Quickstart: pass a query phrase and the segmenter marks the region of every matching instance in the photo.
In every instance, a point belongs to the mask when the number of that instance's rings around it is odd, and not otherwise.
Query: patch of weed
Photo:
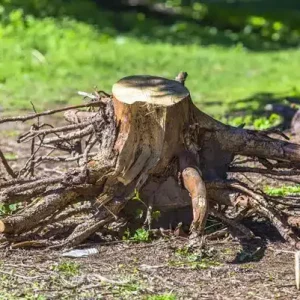
[[[18,208],[18,206],[21,204],[17,203],[9,204],[0,203],[0,215],[10,215],[14,213]]]
[[[286,186],[279,187],[273,188],[275,187],[267,186],[263,189],[265,193],[271,196],[282,196],[295,195],[299,195],[300,193],[300,185],[292,185],[294,186],[284,185]]]
[[[246,270],[250,270],[254,269],[254,266],[250,264],[245,264],[241,265],[241,268]]]
[[[137,201],[142,204],[145,208],[147,211],[148,207],[147,204],[141,199],[139,191],[136,188],[134,191],[134,196],[130,199],[133,201]],[[144,216],[145,210],[138,208],[136,211],[135,215],[137,219],[142,219]],[[161,215],[160,211],[156,210],[151,212],[151,218],[157,221]]]
[[[137,296],[143,294],[146,289],[146,287],[143,281],[138,278],[134,275],[129,275],[127,272],[127,275],[118,279],[124,282],[124,283],[116,285],[114,284],[106,283],[102,283],[105,285],[111,290],[118,299],[129,299],[130,296]],[[141,299],[142,297],[138,298]]]
[[[268,275],[268,280],[270,281],[274,281],[275,279],[275,278],[274,274],[270,273]]]
[[[238,127],[239,126],[244,125],[245,128],[250,128],[258,130],[264,130],[278,125],[281,123],[282,119],[279,115],[275,114],[271,114],[269,117],[265,116],[259,117],[253,115],[249,115],[234,117],[230,117],[226,119],[224,118],[221,120],[232,126]]]
[[[193,269],[206,269],[214,266],[218,266],[222,264],[214,260],[210,253],[207,253],[202,251],[198,252],[194,252],[192,251],[187,247],[180,247],[182,248],[177,248],[175,251],[175,259],[169,261],[169,265],[172,266],[184,266],[189,267]]]
[[[143,228],[140,228],[136,230],[132,236],[128,228],[126,231],[125,231],[122,239],[126,241],[143,242],[147,242],[151,241],[151,239],[150,232],[147,230]]]
[[[118,287],[118,288],[120,295],[125,296],[132,295],[136,295],[140,293],[142,291],[142,287],[140,283],[136,282],[137,283],[129,283],[125,285]]]
[[[176,300],[176,296],[172,293],[163,293],[165,294],[157,295],[152,295],[147,297],[146,300]]]
[[[18,156],[14,153],[5,153],[5,155],[4,155],[7,160],[15,160],[17,157]]]
[[[80,266],[78,263],[71,261],[62,261],[57,265],[53,266],[53,270],[59,272],[59,273],[69,277],[78,275],[80,270]]]

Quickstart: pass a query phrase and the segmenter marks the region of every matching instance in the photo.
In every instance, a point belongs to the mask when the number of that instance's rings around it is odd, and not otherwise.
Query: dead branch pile
[[[180,75],[178,81],[170,81],[172,86],[166,88],[167,94],[174,93],[170,102],[165,95],[155,98],[151,95],[145,100],[139,91],[159,86],[161,82],[151,77],[135,78],[131,86],[122,87],[122,92],[114,87],[113,96],[101,91],[84,95],[89,98],[89,103],[17,117],[0,118],[0,123],[35,121],[28,131],[19,136],[18,143],[27,144],[30,152],[26,161],[17,168],[12,167],[0,148],[0,158],[4,172],[0,172],[0,202],[3,207],[17,203],[17,209],[0,220],[0,242],[3,247],[72,247],[81,243],[95,233],[117,221],[123,208],[128,205],[136,190],[140,191],[142,199],[148,208],[147,223],[151,224],[151,210],[155,208],[161,211],[193,205],[193,220],[191,231],[202,234],[209,213],[248,238],[253,237],[253,233],[241,223],[244,218],[258,214],[271,221],[285,240],[296,246],[299,240],[298,229],[300,225],[299,198],[294,196],[284,197],[268,196],[253,184],[236,179],[228,179],[228,174],[257,174],[281,178],[292,178],[300,174],[300,146],[286,142],[287,137],[278,131],[258,131],[229,127],[212,119],[193,106],[183,85],[186,75],[182,79]],[[44,121],[45,117],[55,115],[62,113],[67,124],[56,127]],[[241,155],[255,161],[255,166],[232,163],[234,158]],[[235,207],[235,214],[230,217],[227,212],[230,207]]]

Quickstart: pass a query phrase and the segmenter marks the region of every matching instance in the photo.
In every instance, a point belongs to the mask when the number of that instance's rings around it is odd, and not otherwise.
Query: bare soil
[[[149,243],[137,243],[125,241],[113,241],[87,245],[99,249],[98,254],[84,258],[63,258],[60,251],[40,250],[24,250],[2,249],[0,253],[0,299],[145,299],[230,299],[234,300],[247,299],[300,299],[300,292],[295,288],[294,269],[294,250],[280,240],[276,231],[265,221],[258,220],[255,222],[251,221],[250,227],[261,239],[246,242],[228,237],[218,241],[208,242],[202,251],[199,247],[189,248],[189,240],[181,237],[164,238],[153,240]],[[11,157],[14,167],[28,158],[28,147],[21,147],[16,142],[12,142],[20,131],[24,129],[23,125],[16,128],[14,123],[14,128],[0,128],[1,135],[0,144],[1,150],[7,154],[16,153],[19,159]],[[48,170],[42,170],[51,173],[51,165]]]
[[[239,242],[229,241],[221,241],[208,244],[204,253],[196,249],[187,252],[187,241],[177,239],[165,240],[161,239],[148,243],[135,244],[124,242],[102,245],[96,245],[100,253],[86,258],[62,258],[60,252],[29,250],[9,250],[1,252],[0,283],[1,294],[0,299],[152,299],[149,297],[165,294],[174,295],[176,299],[300,299],[300,295],[294,284],[294,254],[284,251],[291,251],[288,246],[280,242],[269,243],[265,248],[258,244],[245,245],[243,250]],[[171,298],[151,298],[155,299],[173,299]]]

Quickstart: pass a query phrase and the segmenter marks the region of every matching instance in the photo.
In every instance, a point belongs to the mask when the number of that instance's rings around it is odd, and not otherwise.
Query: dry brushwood
[[[167,211],[192,205],[193,215],[191,231],[194,235],[202,234],[209,212],[228,226],[234,227],[250,239],[253,235],[251,231],[239,223],[243,217],[229,218],[224,210],[218,210],[214,207],[232,207],[266,217],[272,222],[284,239],[297,247],[299,239],[296,228],[300,224],[295,208],[299,205],[296,198],[272,197],[242,182],[227,179],[227,173],[254,172],[282,176],[298,174],[295,166],[300,162],[300,146],[287,141],[277,132],[259,131],[236,128],[220,123],[204,113],[193,104],[190,93],[184,84],[188,74],[182,72],[173,80],[150,76],[132,76],[124,78],[113,85],[112,96],[100,91],[92,94],[80,93],[90,100],[87,104],[18,117],[0,118],[0,123],[38,120],[30,129],[19,137],[18,142],[29,143],[29,157],[21,168],[11,167],[0,150],[0,158],[6,175],[0,177],[0,201],[2,205],[18,203],[18,210],[0,219],[1,246],[23,247],[27,246],[70,247],[77,245],[117,220],[124,207],[129,208],[137,190],[144,204],[149,205],[146,222],[151,223],[151,209]],[[229,167],[236,155],[258,159],[263,167]],[[44,117],[63,112],[67,125],[54,127],[44,121]],[[54,170],[50,177],[44,171],[49,168]],[[294,167],[288,171],[281,170]],[[273,137],[278,134],[279,140]]]

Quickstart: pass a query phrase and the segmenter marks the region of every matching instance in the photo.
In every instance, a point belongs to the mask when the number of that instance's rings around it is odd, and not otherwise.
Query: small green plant
[[[250,264],[245,264],[241,265],[241,268],[246,270],[250,270],[254,269],[254,266]]]
[[[170,260],[169,263],[170,266],[184,266],[189,267],[193,269],[206,269],[213,266],[217,266],[221,264],[220,263],[215,261],[210,257],[206,256],[209,254],[202,252],[196,253],[192,251],[187,247],[181,247],[183,248],[178,248],[175,250],[175,254],[176,260]]]
[[[148,209],[148,207],[146,203],[141,199],[139,192],[136,188],[134,191],[134,195],[131,200],[140,202],[141,203],[142,203],[145,208]],[[136,210],[135,215],[137,219],[142,219],[144,215],[144,210],[139,208],[139,209]],[[156,210],[157,211],[153,211],[151,214],[152,219],[153,219],[157,221],[161,215],[160,211]]]
[[[142,287],[139,282],[131,282],[133,283],[128,283],[123,286],[122,286],[118,288],[119,290],[120,296],[127,296],[135,294],[139,294],[142,289]]]
[[[140,209],[136,209],[135,214],[136,219],[142,219],[144,215],[144,210]]]
[[[261,130],[267,129],[274,126],[279,125],[281,121],[281,117],[279,115],[275,114],[272,114],[268,117],[264,117],[258,118],[254,120],[253,125],[254,129]]]
[[[127,241],[129,241],[131,238],[131,234],[129,229],[127,228],[124,233],[122,239],[122,240]]]
[[[262,117],[258,117],[251,115],[240,116],[231,118],[228,119],[227,122],[229,125],[237,127],[242,125],[242,124],[246,127],[252,128],[258,130],[262,130],[267,129],[274,126],[279,125],[282,119],[279,115],[272,113],[269,117],[263,116]],[[227,120],[221,120],[225,122]]]
[[[145,202],[141,199],[139,192],[136,188],[134,191],[134,195],[131,200],[133,201],[137,201],[143,204],[143,205],[147,210],[148,208],[148,207]],[[144,215],[144,210],[139,208],[136,211],[136,218],[138,219],[142,219]]]
[[[188,247],[180,247],[175,250],[175,255],[181,257],[186,257],[190,255],[192,253]]]
[[[150,239],[150,235],[149,231],[143,228],[138,228],[140,229],[137,229],[133,236],[133,240],[135,241],[142,242],[148,242]]]
[[[275,278],[273,274],[271,273],[269,273],[269,277],[268,280],[270,281],[274,281]]]
[[[139,191],[136,189],[134,191],[134,196],[132,198],[133,201],[137,201],[141,203],[147,208],[148,208],[148,207],[145,202],[141,199]]]
[[[150,233],[149,231],[143,228],[138,228],[132,236],[129,229],[128,229],[125,231],[122,239],[126,241],[143,242],[148,242],[151,240]]]
[[[281,196],[296,195],[300,194],[300,185],[296,185],[290,186],[286,185],[278,188],[270,187],[272,186],[267,186],[264,188],[264,192],[268,195],[273,196]]]
[[[136,219],[142,219],[144,215],[144,210],[140,209],[136,209],[135,214]],[[161,216],[161,212],[158,210],[154,211],[151,214],[152,219],[157,221],[160,217]]]
[[[0,215],[10,215],[18,209],[18,205],[17,203],[11,204],[5,204],[1,203],[0,206]]]
[[[161,215],[161,212],[157,210],[155,211],[153,211],[151,215],[153,217],[151,218],[157,221],[160,217]]]
[[[79,274],[80,265],[78,263],[71,261],[62,261],[57,265],[53,267],[53,270],[58,272],[64,275],[69,276],[69,277],[74,276]]]
[[[149,300],[176,300],[176,296],[172,293],[163,293],[165,294],[157,295],[152,295],[147,297],[146,299]]]
[[[18,156],[14,153],[6,153],[5,156],[6,159],[9,160],[15,160],[17,157]]]

